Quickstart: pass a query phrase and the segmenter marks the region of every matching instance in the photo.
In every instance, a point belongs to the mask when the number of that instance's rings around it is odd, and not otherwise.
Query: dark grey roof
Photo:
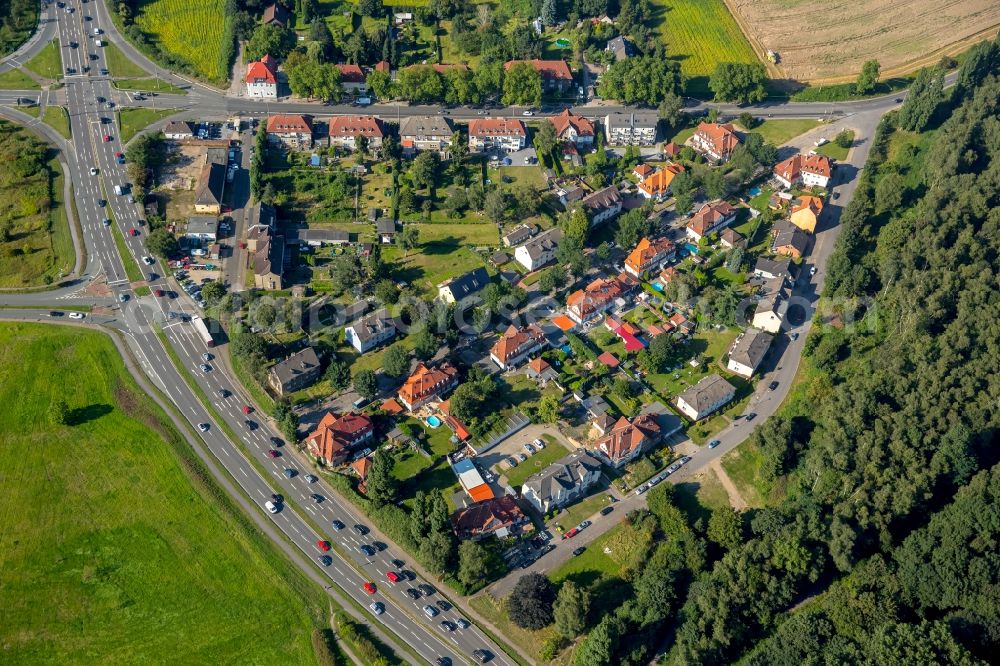
[[[777,260],[772,260],[765,258],[759,258],[756,262],[754,270],[755,274],[766,276],[772,276],[777,277],[779,276],[786,277],[791,275],[791,262],[789,259]]]
[[[165,126],[164,131],[165,134],[193,134],[193,128],[191,123],[187,121],[171,121]]]
[[[192,216],[188,218],[186,234],[210,234],[214,235],[217,234],[219,221],[216,216]]]
[[[591,471],[600,470],[601,466],[599,460],[589,454],[583,448],[578,450],[548,466],[545,470],[529,477],[524,484],[524,488],[529,488],[540,498],[544,501],[550,501],[555,494],[554,490],[558,486],[569,489],[580,486],[584,476]]]
[[[776,232],[774,241],[771,247],[776,249],[782,247],[789,246],[795,249],[801,254],[805,252],[809,241],[809,237],[806,233],[790,222],[783,224],[776,224],[775,228]],[[786,221],[782,220],[778,223]]]
[[[372,313],[350,324],[359,340],[364,342],[376,336],[389,328],[394,328],[394,326],[391,315],[387,309],[383,308]]]
[[[623,60],[636,54],[633,43],[622,36],[618,36],[608,41],[606,46],[606,50],[613,52],[617,61]]]
[[[582,200],[582,204],[586,209],[599,211],[612,207],[616,204],[621,202],[622,198],[618,189],[614,186],[610,186],[589,195]]]
[[[699,412],[703,411],[718,403],[728,395],[730,398],[735,395],[735,388],[718,374],[713,374],[704,378],[695,385],[682,392],[678,397]]]
[[[536,225],[520,224],[503,236],[503,241],[505,245],[512,246],[520,244],[524,242],[536,233],[537,229]]]
[[[773,338],[770,334],[755,328],[748,328],[735,342],[729,353],[730,359],[748,367],[756,368],[767,353]]]
[[[633,112],[616,112],[609,114],[606,118],[607,132],[617,128],[656,128],[659,121],[657,112],[653,111],[635,111]]]
[[[195,205],[219,205],[221,202],[223,187],[225,180],[225,167],[215,162],[204,165],[199,177],[194,201]]]
[[[396,232],[396,226],[395,221],[389,218],[384,218],[376,221],[376,233],[380,235],[385,234],[391,234]]]
[[[436,116],[410,116],[401,120],[399,131],[400,137],[428,137],[428,136],[447,139],[451,137],[453,132],[450,122],[447,118]]]
[[[473,294],[484,288],[490,281],[489,275],[485,269],[480,267],[461,276],[448,280],[440,286],[449,288],[453,297],[458,301]]]
[[[552,228],[540,234],[526,243],[522,246],[533,261],[539,259],[543,253],[554,251],[562,237],[562,231],[558,228]]]
[[[276,211],[272,206],[261,203],[257,203],[245,209],[245,220],[247,228],[257,225],[263,225],[268,227],[269,229],[274,230],[276,222]]]
[[[339,229],[299,229],[293,232],[299,242],[349,242],[350,238],[350,233]]]
[[[273,366],[270,371],[275,378],[284,386],[300,375],[310,372],[315,372],[319,368],[320,362],[314,350],[310,346],[290,356],[286,359]]]

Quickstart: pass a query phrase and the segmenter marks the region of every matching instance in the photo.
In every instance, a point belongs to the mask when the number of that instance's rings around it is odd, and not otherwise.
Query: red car
[[[268,457],[274,459],[278,458],[281,454],[279,452],[273,449],[269,449],[267,453]]]
[[[396,583],[401,579],[398,573],[394,571],[390,571],[386,573],[386,578],[392,583]]]
[[[370,595],[375,594],[377,589],[373,582],[367,582],[363,584],[363,588],[366,593]]]
[[[248,405],[243,405],[242,410],[244,414],[249,414],[254,410]]]
[[[316,543],[317,547],[323,552],[328,552],[331,550],[331,546],[329,542],[324,540],[318,540]]]
[[[577,534],[579,533],[579,529],[575,527],[564,534],[563,539],[568,539],[573,537]]]
[[[128,231],[129,235],[134,237],[139,236],[139,232],[138,229],[133,228]]]
[[[103,139],[105,143],[106,142],[110,142],[111,140],[111,135],[104,135]]]
[[[160,289],[156,289],[154,292],[155,296],[158,297],[162,297],[163,295],[163,291]]]

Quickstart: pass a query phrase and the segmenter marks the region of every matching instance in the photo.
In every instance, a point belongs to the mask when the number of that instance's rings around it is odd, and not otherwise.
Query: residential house
[[[797,154],[778,163],[774,168],[774,175],[776,180],[781,183],[783,187],[788,188],[800,183],[805,187],[827,187],[832,173],[832,164],[830,158],[817,154],[811,154],[807,155]]]
[[[275,229],[276,221],[276,211],[272,206],[258,202],[252,205],[248,206],[244,209],[244,221],[248,230],[258,225],[263,226],[272,231]]]
[[[518,224],[501,238],[505,247],[511,247],[519,245],[523,243],[533,236],[539,230],[535,225],[523,224]]]
[[[398,391],[397,397],[407,410],[414,412],[433,400],[438,399],[458,385],[458,370],[447,362],[443,362],[439,365],[430,367],[421,362]]]
[[[382,309],[354,321],[345,327],[345,340],[362,354],[383,344],[394,338],[396,334],[396,328],[388,309]]]
[[[724,162],[729,160],[740,141],[732,124],[707,123],[701,122],[687,142],[693,149],[712,160]]]
[[[766,355],[773,340],[773,336],[766,332],[755,328],[749,328],[738,337],[730,349],[727,365],[729,371],[748,379],[752,377]]]
[[[450,516],[454,531],[459,538],[478,540],[492,536],[503,538],[519,535],[523,527],[531,525],[531,521],[520,508],[513,495],[505,495],[497,498],[475,503],[468,507],[460,509]]]
[[[656,171],[648,176],[638,184],[638,189],[644,198],[649,199],[654,199],[661,201],[667,197],[670,191],[670,186],[676,175],[684,171],[684,167],[678,164],[671,163]]]
[[[522,486],[522,497],[531,503],[539,512],[546,513],[552,508],[564,506],[584,496],[589,488],[599,481],[601,473],[601,462],[583,449],[578,450],[550,465],[542,471],[529,477]]]
[[[673,259],[676,253],[675,244],[668,238],[664,237],[651,240],[644,236],[624,261],[624,270],[637,278],[641,279],[647,271],[652,270]]]
[[[474,503],[489,501],[495,498],[492,489],[484,479],[480,471],[471,458],[466,457],[459,460],[452,465],[452,470],[458,478],[460,485]]]
[[[811,196],[802,196],[791,202],[789,219],[796,226],[809,233],[814,233],[823,209],[823,200],[817,197]]]
[[[274,145],[280,145],[290,149],[310,149],[313,145],[311,117],[302,115],[288,114],[280,114],[268,117],[266,126],[268,142]]]
[[[192,124],[187,121],[170,121],[164,128],[164,137],[171,140],[177,140],[192,139],[194,135]]]
[[[632,111],[630,112],[615,112],[605,116],[605,128],[608,145],[640,145],[651,146],[655,144],[659,119],[656,111]]]
[[[668,158],[673,159],[677,158],[681,154],[682,146],[672,141],[663,145],[663,152],[664,156]]]
[[[250,62],[247,66],[245,81],[247,97],[277,99],[277,61],[269,55],[266,55],[258,61]]]
[[[271,367],[268,372],[268,384],[279,396],[288,394],[309,386],[319,378],[321,369],[319,359],[312,347],[306,347]]]
[[[381,244],[391,244],[394,242],[397,229],[395,221],[389,218],[384,218],[377,221],[375,225],[376,229],[376,234]]]
[[[695,385],[682,392],[677,398],[677,408],[686,416],[693,421],[701,420],[735,399],[736,390],[731,384],[719,375],[714,373],[701,380]]]
[[[381,120],[372,116],[335,116],[330,119],[329,126],[329,139],[331,147],[337,147],[349,151],[355,151],[357,137],[364,137],[367,141],[368,150],[376,152],[381,148],[385,132]]]
[[[262,19],[263,25],[277,25],[281,27],[288,27],[292,17],[287,9],[282,4],[274,3],[265,8]]]
[[[640,182],[654,173],[656,169],[649,165],[644,163],[640,163],[632,170],[631,174]]]
[[[752,320],[753,327],[776,335],[780,330],[787,312],[790,293],[786,286],[783,277],[774,277],[765,286],[765,293],[757,305]]]
[[[567,299],[567,314],[575,322],[582,324],[595,318],[614,305],[615,301],[623,296],[624,291],[623,286],[617,279],[605,280],[601,278],[597,278],[585,287],[571,294]]]
[[[367,494],[367,488],[366,481],[371,468],[372,460],[370,456],[366,455],[356,459],[351,463],[350,467],[359,480],[357,488],[360,493]]]
[[[185,233],[185,237],[198,240],[213,242],[217,240],[219,222],[217,217],[213,216],[190,216],[188,220]]]
[[[282,288],[283,282],[285,240],[283,236],[273,236],[269,228],[259,225],[248,230],[248,248],[252,253],[252,260],[255,289],[277,290]]]
[[[450,155],[450,148],[451,140],[454,130],[450,120],[441,116],[409,116],[402,119],[400,123],[399,133],[403,154],[409,157],[420,151],[437,152],[442,159],[448,159]]]
[[[489,275],[485,269],[480,267],[460,276],[449,279],[437,286],[439,298],[446,303],[459,303],[479,292],[490,282]]]
[[[622,197],[617,187],[612,185],[584,197],[581,201],[590,221],[591,227],[595,226],[615,217],[621,212],[623,203]]]
[[[786,256],[796,259],[801,258],[807,250],[809,242],[809,235],[787,220],[780,220],[775,223],[772,231],[774,238],[771,248],[775,254]]]
[[[747,247],[747,242],[744,237],[732,228],[725,228],[720,235],[720,244],[725,248],[730,249],[737,247],[744,249]]]
[[[623,416],[599,439],[594,444],[594,454],[612,467],[619,468],[638,457],[642,452],[650,449],[661,437],[660,427],[654,414],[644,413],[631,420]]]
[[[340,73],[340,81],[343,90],[357,94],[366,91],[366,78],[364,73],[360,66],[356,64],[342,64],[335,65]]]
[[[573,78],[570,68],[564,60],[544,60],[534,59],[532,60],[511,60],[504,64],[505,71],[514,65],[520,63],[526,63],[530,65],[541,75],[543,90],[562,92],[573,85]]]
[[[511,153],[521,150],[526,146],[527,132],[525,125],[519,119],[511,118],[472,119],[469,124],[469,152],[474,153],[497,151]]]
[[[213,162],[203,165],[195,189],[194,207],[196,213],[208,213],[216,215],[221,214],[221,205],[225,181],[226,168],[222,165]]]
[[[560,114],[549,119],[554,127],[556,135],[560,141],[572,144],[581,148],[592,146],[595,139],[595,126],[589,119],[574,114],[567,108]]]
[[[629,40],[623,36],[618,36],[608,41],[605,50],[614,54],[616,61],[620,61],[628,59],[636,54],[636,50],[634,44]]]
[[[686,230],[687,235],[697,244],[703,237],[720,230],[735,221],[737,209],[724,201],[708,202],[692,216],[688,223]]]
[[[327,412],[320,421],[315,429],[306,439],[306,446],[309,453],[323,464],[329,466],[343,464],[352,451],[372,439],[374,431],[374,425],[371,419],[363,414],[348,413],[338,416],[331,412]]]
[[[526,376],[538,382],[544,386],[550,381],[554,381],[558,379],[558,373],[549,363],[540,356],[531,360],[526,367]]]
[[[340,246],[350,244],[350,233],[336,229],[299,229],[294,232],[300,246],[314,247],[335,246]]]
[[[490,351],[491,358],[503,372],[519,365],[529,357],[549,346],[543,330],[537,324],[530,324],[521,328],[511,325],[499,338]]]
[[[587,191],[578,185],[572,184],[558,187],[555,191],[560,203],[566,208],[571,204],[582,199],[587,196]]]
[[[767,280],[772,280],[776,278],[793,278],[791,261],[787,259],[779,260],[772,260],[765,258],[758,258],[755,264],[754,271],[755,277],[763,278]]]
[[[555,259],[557,249],[563,235],[559,228],[553,228],[539,234],[524,244],[516,248],[514,256],[517,261],[530,271],[534,271]]]

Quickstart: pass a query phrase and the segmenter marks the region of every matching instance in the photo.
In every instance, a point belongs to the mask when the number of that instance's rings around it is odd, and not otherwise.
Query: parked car
[[[604,507],[600,512],[600,515],[605,516],[609,514],[614,511],[614,507],[612,506],[606,506],[608,507]]]
[[[707,445],[709,449],[713,449],[717,447],[721,442],[717,439],[712,439]]]
[[[775,380],[769,383],[768,388],[769,391],[773,391],[778,387],[779,383],[779,382]]]
[[[585,552],[586,548],[586,546],[581,546],[577,548],[572,551],[573,556],[578,556],[584,552]]]

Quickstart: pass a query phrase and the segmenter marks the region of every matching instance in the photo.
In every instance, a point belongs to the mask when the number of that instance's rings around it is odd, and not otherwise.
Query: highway
[[[473,649],[490,650],[495,664],[513,663],[478,627],[448,632],[438,625],[442,619],[458,620],[455,609],[428,619],[421,609],[427,599],[411,600],[404,590],[423,581],[390,585],[384,575],[395,568],[392,559],[408,559],[394,544],[368,558],[357,549],[376,540],[373,535],[359,536],[351,527],[364,521],[321,480],[309,484],[304,475],[311,467],[289,447],[275,447],[270,439],[277,436],[265,418],[244,414],[242,406],[251,404],[239,385],[213,357],[208,372],[199,369],[207,350],[189,322],[168,318],[168,311],[198,311],[182,294],[178,300],[137,295],[128,279],[124,262],[133,262],[144,273],[156,273],[148,285],[180,292],[158,264],[143,265],[145,232],[139,207],[114,194],[114,186],[128,182],[125,165],[117,163],[116,153],[125,152],[113,120],[114,111],[97,98],[128,104],[177,108],[201,118],[260,117],[277,112],[324,115],[370,113],[391,121],[405,116],[445,114],[458,120],[490,115],[521,115],[523,108],[480,109],[380,104],[362,109],[354,106],[282,101],[266,102],[227,96],[211,88],[174,75],[151,63],[115,32],[103,2],[90,1],[69,13],[46,7],[37,36],[0,64],[0,72],[21,65],[54,37],[58,38],[64,64],[78,73],[65,77],[65,97],[74,138],[65,155],[75,189],[79,218],[90,263],[87,277],[103,276],[111,290],[110,298],[79,295],[81,284],[38,294],[0,294],[0,305],[13,306],[103,305],[111,309],[110,315],[88,315],[88,321],[120,329],[144,371],[191,424],[210,423],[203,443],[260,509],[274,492],[287,498],[282,512],[266,515],[287,539],[323,571],[332,584],[366,608],[374,600],[383,601],[387,612],[369,618],[398,650],[401,642],[432,664],[440,656],[459,662],[471,661]],[[795,285],[795,297],[813,305],[823,284],[825,263],[835,240],[840,211],[849,202],[878,119],[903,94],[839,104],[766,104],[744,108],[691,102],[688,110],[698,112],[714,106],[729,115],[747,111],[761,116],[839,118],[857,132],[858,144],[835,187],[840,202],[831,206],[806,267],[816,265],[815,277],[805,272]],[[107,66],[103,50],[95,45],[95,27],[138,65],[188,92],[187,96],[167,95],[136,102],[129,93],[115,90],[109,78],[98,73]],[[797,340],[781,335],[772,366],[748,407],[760,422],[778,409],[791,384],[811,321],[810,316],[787,332],[799,333]],[[751,427],[739,420],[716,437],[723,443],[715,449],[702,449],[671,480],[686,479],[745,440]],[[594,540],[632,506],[642,506],[644,496],[629,496],[614,513],[533,565],[543,571],[566,558],[568,549]],[[628,108],[616,105],[591,104],[573,110],[592,118]],[[0,92],[0,104],[16,106],[20,98],[40,99],[38,90]],[[324,538],[334,544],[330,566],[321,565],[316,541]],[[177,369],[156,331],[160,326],[172,350],[180,359],[183,368]],[[187,381],[191,380],[212,403],[210,413]],[[113,234],[114,227],[123,235],[125,254],[121,256]],[[360,588],[365,581],[374,582],[379,590],[371,597]],[[216,418],[216,414],[241,440],[232,442]],[[562,109],[541,109],[534,117],[545,117]],[[777,391],[767,391],[765,387],[771,379],[780,382]],[[332,520],[341,520],[348,528],[335,531]],[[21,311],[19,315],[45,318],[36,311]],[[289,479],[283,472],[287,467],[300,472]],[[273,447],[282,453],[273,459],[267,453]],[[245,425],[248,418],[259,424],[252,430]],[[314,492],[324,499],[314,503]]]

